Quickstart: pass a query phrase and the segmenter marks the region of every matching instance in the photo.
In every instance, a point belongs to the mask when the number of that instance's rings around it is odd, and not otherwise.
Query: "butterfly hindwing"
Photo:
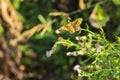
[[[79,31],[80,29],[80,25],[82,22],[82,18],[80,18],[76,19],[76,20],[72,22],[73,28],[74,26],[75,31]]]

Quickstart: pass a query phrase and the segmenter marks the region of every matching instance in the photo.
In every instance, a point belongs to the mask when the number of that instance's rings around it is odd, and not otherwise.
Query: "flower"
[[[84,53],[81,49],[80,51],[68,52],[65,54],[68,56],[73,56],[84,55]]]
[[[49,57],[51,56],[51,52],[50,51],[46,51],[46,56]]]
[[[78,40],[86,41],[87,39],[87,37],[85,36],[76,36],[76,40],[77,40],[80,41]]]
[[[78,71],[76,70],[80,69],[80,65],[75,65],[73,69],[74,71]]]
[[[82,70],[80,69],[80,65],[75,65],[73,68],[73,70],[79,72],[77,73],[81,73]]]
[[[77,55],[84,55],[84,53],[85,52],[81,51],[76,52],[79,54]]]
[[[72,54],[72,52],[67,52],[66,54],[67,56],[71,56]]]

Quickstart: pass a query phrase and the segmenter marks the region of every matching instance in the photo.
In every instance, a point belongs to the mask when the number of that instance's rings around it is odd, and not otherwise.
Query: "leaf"
[[[120,5],[120,0],[112,0],[112,2],[116,5]]]
[[[0,23],[0,36],[4,31],[4,29]]]
[[[44,24],[47,22],[43,16],[42,15],[38,15],[38,18],[40,21],[41,22]]]
[[[16,9],[18,9],[20,5],[20,0],[13,0],[13,4]]]
[[[105,26],[106,24],[109,20],[109,16],[108,16],[100,5],[101,4],[97,4],[92,12],[90,16],[90,22],[93,27],[98,28],[101,26]]]

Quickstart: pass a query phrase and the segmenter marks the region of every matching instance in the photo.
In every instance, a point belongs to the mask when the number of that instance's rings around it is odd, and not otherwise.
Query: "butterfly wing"
[[[75,31],[79,31],[80,29],[80,24],[82,23],[83,19],[81,18],[80,18],[76,19],[76,20],[72,22],[72,24],[74,27]]]
[[[81,18],[76,19],[75,21],[71,22],[70,23],[63,26],[57,30],[56,31],[57,35],[58,34],[64,31],[69,31],[72,35],[75,31],[79,31],[80,29],[80,24],[82,23],[83,19]]]
[[[64,30],[69,31],[71,34],[75,32],[75,30],[71,24],[70,22],[68,25],[67,23],[64,27]]]

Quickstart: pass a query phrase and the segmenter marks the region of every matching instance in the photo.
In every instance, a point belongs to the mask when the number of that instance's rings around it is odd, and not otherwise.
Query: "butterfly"
[[[80,30],[80,26],[83,20],[82,18],[78,18],[72,22],[69,23],[56,30],[57,35],[58,34],[64,31],[67,31],[71,33],[71,34],[75,33],[75,32]]]

